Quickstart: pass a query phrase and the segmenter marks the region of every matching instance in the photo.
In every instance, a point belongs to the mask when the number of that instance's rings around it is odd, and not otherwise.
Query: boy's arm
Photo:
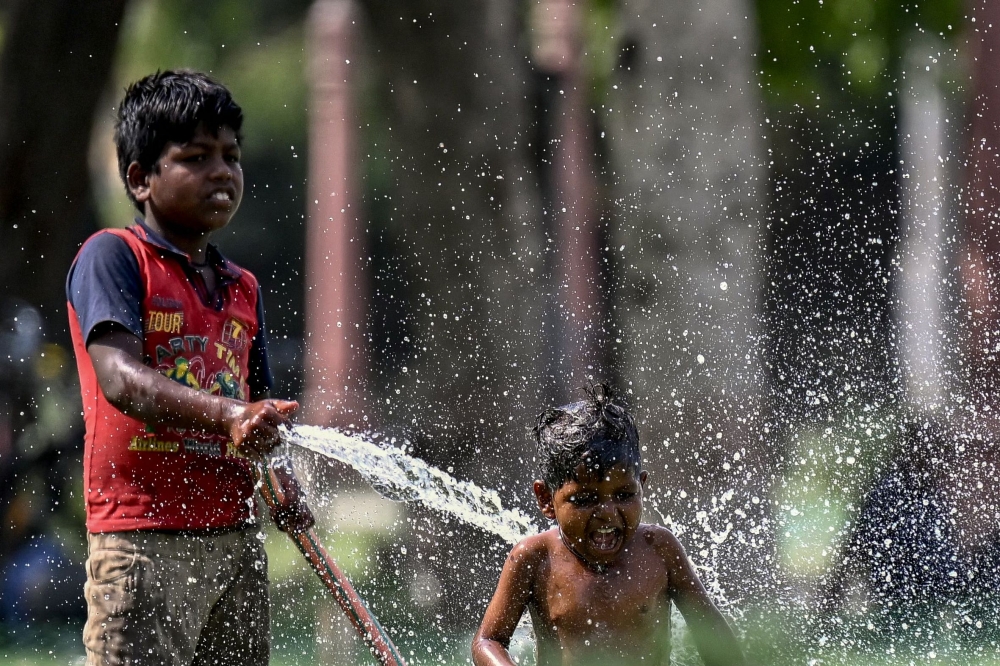
[[[514,662],[507,650],[512,636],[530,598],[539,561],[537,535],[522,541],[512,550],[504,566],[495,592],[472,644],[473,663],[477,666],[514,666]]]
[[[269,361],[267,329],[265,319],[262,289],[258,285],[257,294],[256,314],[258,325],[258,330],[250,346],[248,361],[248,374],[247,379],[250,401],[262,400],[270,397],[273,384],[273,379]]]
[[[740,645],[732,629],[710,598],[679,541],[668,530],[662,530],[660,550],[669,567],[669,594],[688,625],[699,653],[706,666],[743,666],[745,662]]]
[[[200,392],[171,380],[142,362],[142,341],[120,325],[112,324],[104,330],[93,333],[87,346],[101,390],[108,401],[124,413],[145,423],[169,425],[200,430],[211,433],[229,436],[240,453],[256,458],[270,451],[279,441],[278,426],[286,422],[289,415],[297,409],[298,403],[293,401],[265,400],[249,403]]]

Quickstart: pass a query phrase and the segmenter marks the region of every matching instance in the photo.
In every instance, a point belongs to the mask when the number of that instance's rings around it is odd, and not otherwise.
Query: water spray
[[[364,478],[378,494],[387,499],[399,502],[417,502],[434,511],[449,515],[499,537],[509,544],[514,545],[524,538],[540,531],[534,521],[517,508],[505,508],[497,491],[455,477],[407,453],[392,442],[380,442],[362,434],[349,434],[337,429],[295,424],[283,437],[287,443],[348,465]]]

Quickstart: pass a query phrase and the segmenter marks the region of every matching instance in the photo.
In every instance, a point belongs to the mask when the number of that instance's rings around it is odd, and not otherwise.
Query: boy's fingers
[[[299,405],[297,401],[270,399],[247,405],[244,415],[244,421],[237,427],[238,433],[234,437],[234,443],[241,449],[262,456],[271,451],[280,441],[280,435],[279,426],[287,422],[290,415],[298,409]]]
[[[275,407],[265,403],[252,412],[238,428],[239,433],[237,446],[262,455],[270,451],[278,442],[280,438],[278,426],[288,418],[277,411]]]
[[[280,400],[271,400],[270,402],[277,411],[283,415],[287,416],[293,414],[299,407],[299,403],[296,401]]]
[[[294,413],[298,408],[298,403],[294,401],[274,400],[267,400],[260,411],[254,415],[261,418],[253,423],[255,428],[266,423],[276,427],[287,422],[290,414]]]
[[[247,439],[246,446],[257,454],[262,456],[270,452],[278,443],[278,438],[276,432],[274,437],[265,437],[258,433],[257,436]]]

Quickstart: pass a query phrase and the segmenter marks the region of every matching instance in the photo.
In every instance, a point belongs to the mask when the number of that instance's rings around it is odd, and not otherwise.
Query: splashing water
[[[304,425],[292,427],[286,438],[287,442],[344,463],[355,469],[382,496],[395,501],[416,501],[431,509],[449,514],[467,523],[494,534],[513,544],[538,531],[538,527],[523,513],[515,509],[504,509],[496,491],[482,488],[473,483],[456,479],[449,474],[405,453],[401,449],[391,446],[382,446],[360,435],[350,435],[336,429]]]
[[[391,445],[381,445],[359,434],[349,434],[334,428],[298,425],[291,428],[285,436],[285,442],[352,466],[381,496],[394,501],[416,501],[431,509],[445,513],[500,537],[512,545],[539,531],[539,527],[518,509],[504,509],[496,491],[483,488],[473,483],[456,479],[449,474]],[[673,649],[672,661],[680,666],[701,663],[693,646],[686,638],[687,627],[683,618],[675,608],[672,614],[671,628]],[[520,620],[509,650],[523,659],[531,656],[534,639],[530,616],[526,613]],[[718,587],[713,567],[700,567],[704,579],[712,588],[720,605],[728,610],[733,610]],[[661,515],[664,523],[679,531],[684,529]]]

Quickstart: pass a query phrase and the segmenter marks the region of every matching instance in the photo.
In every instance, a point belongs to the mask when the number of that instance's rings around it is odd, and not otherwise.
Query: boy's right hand
[[[294,401],[266,399],[240,406],[232,418],[228,430],[234,445],[240,454],[251,459],[260,459],[274,448],[280,441],[279,427],[288,421],[288,417],[298,409],[299,403]]]

